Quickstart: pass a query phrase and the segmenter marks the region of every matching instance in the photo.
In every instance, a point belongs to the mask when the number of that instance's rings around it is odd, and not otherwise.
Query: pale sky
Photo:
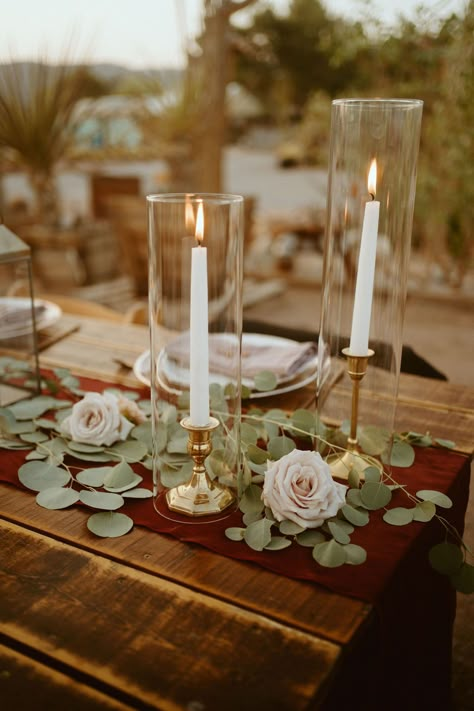
[[[54,61],[59,59],[73,36],[74,59],[90,62],[110,62],[135,68],[168,67],[182,66],[184,62],[184,46],[199,32],[202,0],[79,0],[0,0],[0,62],[7,62],[12,59],[35,59],[42,54]],[[420,3],[429,8],[436,18],[461,11],[469,0],[369,0],[375,16],[387,23],[393,22],[399,12],[413,19],[417,7]],[[326,7],[332,12],[354,19],[361,19],[365,16],[367,0],[324,0]],[[277,9],[284,9],[290,0],[265,0]]]

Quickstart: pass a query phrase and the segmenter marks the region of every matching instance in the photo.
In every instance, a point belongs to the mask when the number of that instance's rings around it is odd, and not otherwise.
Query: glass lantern
[[[236,509],[244,485],[240,453],[242,298],[243,220],[243,197],[219,194],[160,194],[147,197],[149,224],[149,308],[151,339],[151,355],[150,362],[154,450],[153,455],[154,505],[159,514],[169,519],[185,523],[204,523],[222,519]]]
[[[0,406],[7,406],[30,395],[39,393],[41,383],[39,365],[36,323],[41,305],[35,304],[34,299],[30,248],[4,225],[0,225],[0,402]],[[15,297],[16,289],[21,287],[23,294],[26,284],[27,296]]]
[[[377,465],[377,460],[390,461],[402,347],[402,338],[416,181],[416,172],[423,104],[420,100],[341,99],[332,103],[331,133],[321,319],[318,349],[321,366],[318,370],[317,397],[319,416],[328,429],[328,439],[338,430],[335,439],[342,443],[340,428],[347,437],[347,448],[356,453],[363,443],[368,454],[361,466]],[[335,453],[333,474],[345,477],[356,462],[350,455],[341,464],[341,457]]]

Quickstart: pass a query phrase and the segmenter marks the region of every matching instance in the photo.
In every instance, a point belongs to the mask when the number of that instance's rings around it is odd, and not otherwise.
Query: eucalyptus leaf
[[[79,380],[76,377],[69,374],[70,375],[68,375],[61,379],[61,385],[65,388],[70,390],[74,390],[78,388],[79,388],[80,384]]]
[[[135,487],[144,479],[140,475],[136,474],[127,462],[122,461],[107,473],[104,480],[104,488],[108,491],[115,493],[119,493]]]
[[[35,427],[38,427],[42,429],[52,430],[56,430],[58,426],[57,421],[44,418],[40,417],[35,419],[34,422]]]
[[[74,452],[86,453],[97,453],[104,452],[104,447],[102,446],[92,445],[87,443],[77,442],[71,439],[68,443],[68,448]]]
[[[265,392],[270,391],[275,389],[278,383],[276,375],[272,372],[267,370],[263,370],[255,375],[254,380],[254,387],[257,391],[261,392]]]
[[[247,448],[247,458],[252,462],[256,464],[263,464],[269,459],[269,455],[267,451],[262,449],[254,444],[249,444]]]
[[[392,445],[390,455],[389,462],[386,462],[387,458],[383,455],[382,456],[384,463],[388,463],[393,466],[403,468],[407,468],[411,466],[415,459],[415,451],[411,445],[407,442],[395,440]]]
[[[10,431],[10,427],[14,425],[16,421],[15,417],[12,412],[8,408],[0,407],[0,431],[8,432]]]
[[[147,421],[134,427],[130,434],[132,438],[139,440],[146,444],[148,453],[152,453],[153,443],[152,425],[151,421]],[[157,452],[161,452],[166,447],[167,435],[167,429],[165,423],[157,422],[154,433],[154,440],[157,448]]]
[[[262,498],[262,491],[260,487],[253,484],[246,488],[241,499],[239,507],[243,513],[258,513],[264,510],[264,504]]]
[[[349,504],[345,504],[341,509],[341,512],[348,521],[355,526],[365,526],[369,521],[369,515],[367,511],[362,509],[355,508]]]
[[[41,506],[47,509],[54,510],[58,510],[66,508],[76,503],[79,499],[79,493],[72,488],[50,487],[39,492],[36,497],[36,502]]]
[[[254,550],[261,551],[270,543],[271,537],[271,530],[272,522],[265,518],[263,518],[249,525],[245,530],[244,539],[248,546]]]
[[[332,568],[342,566],[346,561],[345,547],[334,540],[331,540],[326,542],[320,543],[314,546],[312,554],[314,559],[322,566]]]
[[[383,520],[391,525],[398,526],[403,526],[408,524],[412,522],[414,517],[415,510],[414,506],[413,508],[396,507],[385,512],[383,516]]]
[[[113,447],[108,448],[107,452],[113,452],[114,455],[125,459],[127,462],[132,463],[138,462],[149,452],[146,444],[139,440],[127,440],[113,445]]]
[[[463,554],[461,549],[457,545],[447,542],[443,542],[432,547],[429,552],[429,560],[432,567],[439,573],[452,576],[459,572],[463,563]]]
[[[269,453],[272,460],[278,460],[282,457],[294,450],[296,446],[295,442],[290,438],[285,435],[274,437],[268,441],[267,448]]]
[[[370,482],[377,483],[381,481],[381,470],[374,466],[368,466],[364,471],[364,478],[365,482]]]
[[[0,438],[0,447],[5,449],[16,450],[22,450],[31,449],[30,445],[16,438]]]
[[[264,422],[265,429],[267,433],[267,438],[271,439],[278,436],[281,432],[283,427],[288,423],[288,418],[286,413],[282,410],[278,408],[274,408],[269,410],[266,414]]]
[[[357,489],[359,488],[360,480],[360,476],[358,471],[354,468],[352,468],[349,473],[348,476],[348,484],[351,490],[352,489]]]
[[[292,540],[282,536],[272,536],[270,542],[265,546],[265,550],[271,550],[276,551],[284,549],[292,545]]]
[[[249,460],[248,465],[250,470],[256,474],[259,475],[262,481],[267,470],[267,464],[255,464],[254,462],[250,461]]]
[[[306,529],[293,521],[289,520],[285,520],[280,522],[279,527],[280,532],[286,535],[295,535],[303,532]]]
[[[435,438],[434,441],[437,444],[442,447],[450,449],[454,449],[456,445],[454,441],[445,439],[437,438]]]
[[[436,508],[434,503],[430,501],[423,501],[416,504],[413,516],[413,521],[425,522],[430,521],[434,516],[436,512]]]
[[[106,467],[100,467],[85,469],[77,473],[76,480],[81,484],[85,486],[96,487],[102,487],[106,477],[113,469],[113,467],[108,466]]]
[[[187,454],[188,440],[188,436],[186,432],[181,429],[177,436],[172,436],[169,440],[166,447],[166,452],[173,454]]]
[[[87,522],[87,526],[90,531],[96,535],[102,537],[119,537],[129,532],[133,527],[133,520],[128,516],[122,513],[118,513],[110,511],[96,513],[90,516]]]
[[[247,386],[242,384],[241,389],[241,398],[244,400],[250,398],[250,397],[252,393],[251,389]]]
[[[47,457],[46,453],[42,453],[35,450],[28,453],[25,458],[27,461],[34,460],[43,460],[47,458]]]
[[[225,536],[233,541],[242,541],[244,537],[245,532],[246,528],[233,527],[225,529]]]
[[[225,449],[214,449],[206,460],[206,468],[213,478],[232,477],[233,472],[229,464],[226,451]]]
[[[432,490],[421,490],[416,493],[416,496],[424,501],[430,501],[436,505],[441,507],[447,509],[451,508],[453,504],[450,498],[446,495],[436,491]]]
[[[474,566],[464,562],[461,566],[459,570],[452,574],[450,578],[453,585],[457,591],[466,594],[470,594],[474,593]]]
[[[381,454],[386,449],[391,438],[391,435],[389,431],[373,425],[367,425],[360,428],[358,436],[358,441],[361,448],[366,454],[373,456]]]
[[[246,422],[241,422],[241,440],[243,444],[248,445],[253,445],[255,446],[258,440],[258,432],[254,426]]]
[[[20,435],[20,439],[25,442],[30,443],[34,443],[43,442],[49,439],[48,435],[42,432],[39,431],[26,433]]]
[[[432,445],[432,438],[428,433],[424,434],[410,431],[410,432],[404,434],[410,443],[415,444],[420,447],[427,447]]]
[[[106,463],[110,462],[113,458],[111,455],[105,452],[89,453],[82,452],[70,450],[68,446],[65,452],[66,453],[82,461],[89,462],[102,463]]]
[[[380,482],[369,482],[364,483],[360,491],[361,497],[363,505],[370,510],[376,510],[385,507],[390,501],[392,497],[392,493],[388,486]]]
[[[153,497],[153,492],[149,489],[141,487],[130,489],[123,491],[121,495],[125,498],[138,499],[145,499]]]
[[[307,547],[314,547],[315,545],[325,541],[326,540],[324,534],[317,530],[313,529],[307,529],[301,533],[296,536],[296,541],[301,545]]]
[[[70,474],[64,469],[47,462],[41,461],[29,461],[21,466],[18,471],[18,476],[21,483],[31,490],[39,492],[51,487],[62,487],[69,483],[70,479]]]
[[[92,491],[86,491],[84,490],[80,492],[80,501],[88,506],[99,509],[102,509],[108,511],[113,511],[123,506],[124,502],[122,496],[116,493],[112,493]]]
[[[327,525],[330,533],[337,542],[342,544],[346,544],[350,543],[350,538],[348,529],[344,527],[344,521],[332,520],[333,521],[328,521]]]
[[[357,508],[363,506],[362,499],[361,500],[360,490],[356,488],[347,490],[346,498],[346,502],[353,507]]]
[[[243,515],[242,519],[243,523],[247,526],[256,521],[261,519],[263,516],[262,517],[262,512],[251,512],[243,514]]]
[[[37,428],[37,426],[33,420],[23,420],[25,421],[16,422],[10,426],[9,433],[14,434],[20,435],[26,433],[33,433]]]
[[[38,417],[54,407],[54,399],[47,396],[40,396],[32,398],[26,400],[22,400],[10,406],[10,409],[17,420],[30,420]],[[69,404],[67,401],[66,403],[67,407]]]
[[[302,430],[309,435],[314,433],[316,430],[316,421],[314,413],[308,410],[301,408],[295,410],[291,416],[290,421],[298,430]],[[302,434],[298,432],[298,437]]]
[[[358,565],[362,564],[366,561],[367,557],[367,553],[365,549],[358,545],[352,544],[348,544],[344,546],[344,550],[346,555],[346,563],[352,565]]]
[[[264,509],[264,514],[266,518],[274,522],[276,521],[275,517],[271,509],[271,508],[266,506]]]

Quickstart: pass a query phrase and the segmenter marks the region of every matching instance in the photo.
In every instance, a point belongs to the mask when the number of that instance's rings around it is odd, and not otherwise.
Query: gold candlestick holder
[[[204,465],[204,461],[212,451],[211,433],[220,425],[216,418],[211,417],[209,423],[204,426],[196,426],[192,425],[189,418],[184,418],[181,422],[181,426],[188,431],[188,442],[187,449],[194,462],[192,475],[189,482],[170,489],[166,494],[166,499],[169,510],[191,517],[197,517],[221,513],[225,509],[236,499],[230,489],[218,482],[211,480]]]
[[[366,355],[361,356],[352,354],[349,348],[345,348],[341,351],[347,359],[348,373],[352,382],[352,398],[350,432],[347,443],[347,451],[333,454],[328,456],[327,460],[333,476],[342,479],[347,479],[351,470],[355,470],[358,474],[360,479],[364,479],[364,470],[371,465],[382,471],[382,464],[376,459],[359,451],[357,436],[360,383],[366,373],[369,359],[374,355],[374,351],[369,348]]]

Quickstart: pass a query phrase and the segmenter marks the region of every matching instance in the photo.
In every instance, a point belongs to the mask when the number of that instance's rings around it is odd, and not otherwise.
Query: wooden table
[[[153,709],[197,711],[341,709],[337,679],[350,684],[364,669],[373,640],[374,612],[370,605],[326,590],[314,584],[293,580],[141,528],[117,539],[98,539],[84,529],[84,512],[77,508],[52,513],[33,504],[31,493],[0,484],[0,562],[0,707],[3,711],[54,709]],[[131,362],[148,346],[148,333],[145,327],[109,323],[80,318],[80,329],[41,353],[42,367],[63,366],[78,374],[136,386],[134,375],[116,361]],[[474,419],[474,390],[402,375],[399,417],[404,429],[427,428],[457,442],[460,450],[471,454]],[[295,407],[308,398],[308,392],[298,394],[287,406]]]

